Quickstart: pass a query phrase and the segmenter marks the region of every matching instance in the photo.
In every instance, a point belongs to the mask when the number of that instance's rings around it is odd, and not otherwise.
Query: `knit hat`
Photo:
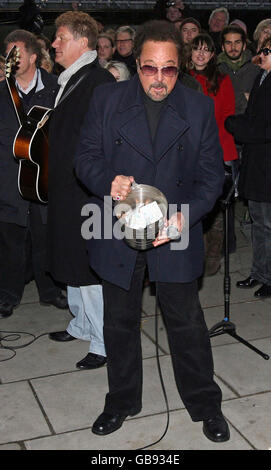
[[[245,32],[246,34],[247,32],[247,28],[246,24],[242,21],[238,19],[234,19],[236,20],[231,21],[230,25],[236,25],[243,29]]]
[[[189,18],[185,18],[181,23],[180,28],[181,30],[183,26],[188,23],[192,23],[197,26],[199,30],[201,30],[201,26],[199,22],[199,20],[198,22],[195,18],[191,17],[187,17]]]

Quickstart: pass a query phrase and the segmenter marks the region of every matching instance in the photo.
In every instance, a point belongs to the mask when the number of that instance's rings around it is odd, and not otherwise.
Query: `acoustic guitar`
[[[22,102],[17,89],[14,76],[18,67],[19,57],[19,49],[14,45],[7,55],[5,64],[6,74],[6,81],[14,107],[18,120],[20,126],[14,140],[13,147],[13,153],[15,158],[19,160],[18,187],[21,196],[26,199],[44,203],[48,202],[48,152],[49,148],[48,137],[48,119],[53,109],[37,106],[33,106],[27,114],[24,111]]]

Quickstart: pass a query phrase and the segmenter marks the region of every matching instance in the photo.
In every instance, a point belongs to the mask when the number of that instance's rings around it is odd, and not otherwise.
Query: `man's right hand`
[[[128,195],[131,191],[131,186],[134,181],[134,177],[132,176],[117,175],[113,181],[111,185],[111,192],[110,194],[113,199],[119,201],[124,201]]]

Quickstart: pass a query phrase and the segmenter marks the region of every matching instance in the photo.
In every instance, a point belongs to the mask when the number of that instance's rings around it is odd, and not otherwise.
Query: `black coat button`
[[[180,143],[177,147],[178,150],[181,151],[183,150],[183,145],[181,144]]]
[[[181,179],[177,179],[176,181],[176,185],[179,187],[182,186],[183,183]]]
[[[121,145],[123,142],[121,138],[117,139],[115,141],[116,146],[117,145]]]

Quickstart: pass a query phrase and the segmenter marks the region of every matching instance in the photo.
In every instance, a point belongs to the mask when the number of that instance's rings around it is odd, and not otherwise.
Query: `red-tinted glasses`
[[[177,75],[180,69],[175,66],[167,66],[159,68],[159,67],[149,65],[145,65],[141,66],[139,63],[139,67],[143,74],[143,75],[148,76],[153,76],[157,74],[160,69],[162,74],[162,75],[166,77],[173,77]]]

